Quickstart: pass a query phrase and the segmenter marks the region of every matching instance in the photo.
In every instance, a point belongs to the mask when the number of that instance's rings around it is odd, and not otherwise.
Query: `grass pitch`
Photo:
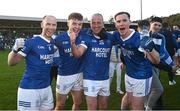
[[[16,99],[17,101],[17,91],[18,85],[23,73],[24,69],[24,61],[20,62],[20,63],[13,67],[9,67],[7,64],[7,56],[9,52],[10,51],[0,51],[0,110],[16,110],[17,104]],[[168,78],[167,73],[162,71],[161,74],[161,80],[164,87],[163,100],[163,109],[170,110],[180,109],[180,76],[175,76],[175,80],[177,83],[177,84],[173,86],[169,86],[168,83]],[[116,77],[114,77],[112,82],[111,89],[111,94],[109,100],[109,109],[112,110],[116,110],[120,109],[120,104],[122,96],[121,94],[116,93],[116,83],[115,81]],[[72,105],[72,100],[71,96],[70,96],[66,103],[65,109],[70,110]],[[86,104],[85,97],[81,108],[82,109],[86,110]],[[52,86],[54,96],[55,94],[55,80],[54,79]],[[122,78],[122,88],[124,91],[124,82]]]

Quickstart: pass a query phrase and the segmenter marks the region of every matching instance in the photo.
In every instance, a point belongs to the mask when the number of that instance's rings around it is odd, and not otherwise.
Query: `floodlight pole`
[[[141,19],[142,21],[142,0],[140,0],[140,9]]]

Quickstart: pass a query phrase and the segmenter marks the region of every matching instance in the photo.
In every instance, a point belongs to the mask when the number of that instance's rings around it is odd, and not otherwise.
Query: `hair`
[[[116,17],[119,15],[126,14],[130,20],[130,14],[127,12],[122,11],[124,12],[119,12],[116,14],[115,14],[114,18],[116,21]]]
[[[163,28],[169,28],[169,24],[167,22],[163,22],[162,25]]]
[[[72,13],[68,16],[68,20],[72,19],[76,19],[81,21],[82,19],[83,21],[83,17],[82,14],[74,12],[75,13]]]
[[[43,20],[48,16],[46,15],[44,15],[42,19]]]
[[[150,24],[148,20],[140,20],[138,23],[138,27],[142,29],[147,28],[151,25]]]
[[[92,17],[96,16],[100,16],[102,19],[103,22],[103,18],[102,14],[98,13],[96,13],[92,15],[91,20],[92,18]]]
[[[44,15],[42,19],[42,21],[46,19],[48,17],[52,15]]]
[[[159,17],[154,17],[149,21],[152,22],[158,22],[162,23],[162,19]]]
[[[56,17],[52,15],[44,15],[42,19],[41,24],[47,19],[50,17],[52,17],[56,19]]]

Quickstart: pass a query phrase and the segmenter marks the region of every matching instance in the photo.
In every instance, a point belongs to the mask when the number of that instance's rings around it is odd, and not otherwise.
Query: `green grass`
[[[7,56],[9,52],[10,51],[0,51],[0,110],[15,110],[17,102],[16,103],[17,95],[17,90],[19,82],[21,78],[22,74],[24,70],[24,61],[13,67],[9,67],[7,64]],[[163,101],[164,109],[170,110],[179,109],[180,109],[180,93],[179,95],[180,89],[180,76],[176,76],[175,79],[177,83],[175,86],[169,86],[168,83],[168,77],[166,72],[161,72],[161,80],[164,87]],[[111,89],[111,95],[109,101],[109,109],[113,110],[117,110],[120,109],[120,102],[122,97],[123,96],[116,93],[115,80],[117,78],[113,78]],[[71,96],[70,96],[66,104],[65,109],[70,110],[72,105],[72,100]],[[81,109],[87,109],[85,99],[84,99]],[[55,96],[55,82],[54,80],[52,85],[53,93]],[[124,91],[124,82],[122,79],[122,87]]]

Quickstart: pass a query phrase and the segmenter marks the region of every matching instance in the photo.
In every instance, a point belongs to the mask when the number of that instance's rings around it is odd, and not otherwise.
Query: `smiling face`
[[[150,25],[150,31],[152,31],[152,33],[157,32],[159,32],[161,29],[162,28],[162,24],[159,22],[151,22]]]
[[[55,17],[53,16],[45,16],[43,19],[42,23],[41,21],[42,35],[42,36],[48,39],[50,39],[52,35],[53,35],[56,30],[57,26],[57,22]]]
[[[100,32],[104,27],[103,17],[102,16],[97,14],[98,15],[93,15],[91,19],[90,25],[92,30],[95,35],[98,35]]]
[[[129,36],[131,32],[129,28],[130,24],[130,20],[127,14],[120,14],[116,16],[115,19],[115,26],[120,34],[121,36],[121,37],[125,38]]]
[[[72,31],[75,33],[79,33],[82,27],[83,23],[81,20],[75,19],[70,19],[69,21],[68,19],[68,24],[67,24],[69,28],[68,32],[69,30],[69,32]]]

